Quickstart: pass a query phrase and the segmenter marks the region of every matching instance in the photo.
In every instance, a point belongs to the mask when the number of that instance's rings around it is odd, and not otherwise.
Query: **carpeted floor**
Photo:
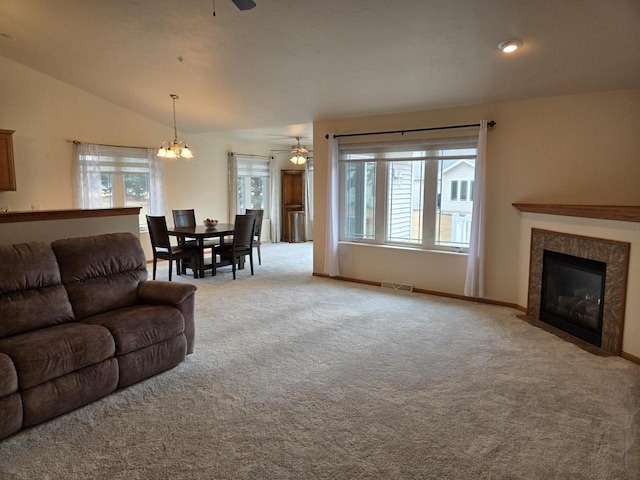
[[[197,351],[176,368],[61,417],[0,441],[0,479],[561,479],[640,479],[640,367],[620,358],[595,356],[517,318],[516,310],[424,295],[387,292],[378,288],[312,277],[310,243],[264,245],[262,266],[257,266],[254,278],[245,269],[234,282],[228,268],[207,279],[178,278],[197,285]],[[167,278],[164,266],[158,278]]]

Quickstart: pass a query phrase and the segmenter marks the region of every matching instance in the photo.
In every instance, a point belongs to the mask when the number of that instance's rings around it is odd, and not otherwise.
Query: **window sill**
[[[430,248],[418,248],[400,245],[382,244],[378,244],[366,242],[348,241],[341,240],[338,244],[361,246],[371,248],[379,248],[400,251],[407,251],[434,254],[440,254],[460,256],[468,256],[468,250],[461,251]]]

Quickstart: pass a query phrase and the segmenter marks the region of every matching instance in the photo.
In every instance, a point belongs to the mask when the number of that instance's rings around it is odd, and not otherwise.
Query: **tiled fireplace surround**
[[[527,319],[540,326],[540,304],[542,269],[542,260],[544,249],[604,262],[607,266],[604,316],[603,321],[603,341],[601,349],[589,345],[587,349],[593,351],[590,346],[603,353],[621,356],[636,363],[640,363],[640,297],[633,292],[640,291],[640,263],[637,258],[640,251],[640,206],[612,206],[541,204],[513,204],[520,213],[521,219],[520,265],[521,279],[527,282],[520,286],[519,305],[527,305]],[[561,337],[566,338],[571,336],[562,332]]]
[[[531,252],[527,314],[536,319],[540,318],[542,272],[544,250],[547,250],[605,263],[606,267],[604,305],[602,331],[602,342],[601,349],[608,353],[620,355],[622,347],[622,342],[630,243],[543,230],[533,228],[531,235]]]

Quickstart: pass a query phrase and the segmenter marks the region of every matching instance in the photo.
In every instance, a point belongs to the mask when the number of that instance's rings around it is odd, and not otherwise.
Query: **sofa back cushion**
[[[93,315],[139,303],[137,292],[139,283],[147,279],[146,258],[138,238],[131,233],[116,233],[95,236],[57,240],[52,243],[52,247],[58,260],[62,282],[66,287],[77,321]]]
[[[0,245],[0,338],[6,337],[50,326],[74,321],[73,311],[61,279],[56,258],[50,246],[42,242],[11,245]]]

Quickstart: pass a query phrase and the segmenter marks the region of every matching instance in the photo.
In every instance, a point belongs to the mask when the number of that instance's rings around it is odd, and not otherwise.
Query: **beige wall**
[[[17,192],[0,192],[0,205],[10,204],[13,210],[29,210],[31,204],[40,204],[42,209],[62,209],[72,207],[71,167],[72,145],[69,140],[136,146],[153,146],[163,139],[173,136],[172,128],[151,121],[116,105],[104,101],[90,94],[4,58],[0,56],[0,102],[0,128],[15,130],[13,138],[17,185]]]
[[[42,210],[73,208],[73,195],[71,174],[72,140],[109,144],[148,147],[154,147],[164,140],[173,138],[173,128],[153,121],[0,56],[0,129],[16,130],[13,137],[17,185],[16,192],[0,192],[0,205],[10,205],[12,210],[29,210],[32,204],[39,204]],[[272,146],[208,135],[180,135],[180,139],[186,139],[195,156],[193,160],[164,161],[169,214],[172,208],[195,208],[198,218],[215,217],[221,220],[227,220],[227,151],[269,156]],[[147,255],[151,258],[149,236],[143,233],[140,239]],[[159,101],[166,101],[166,93],[159,92]],[[163,120],[170,121],[170,104],[167,103],[168,118]]]
[[[488,133],[486,263],[486,298],[514,304],[521,303],[522,283],[528,280],[519,272],[521,219],[511,203],[524,202],[594,204],[640,204],[640,134],[640,89],[481,105],[410,113],[316,121],[314,125],[315,189],[314,272],[323,273],[326,206],[327,146],[326,133],[348,133],[405,129],[473,123],[483,119],[497,121],[497,126]],[[462,295],[464,282],[464,264],[459,255],[433,252],[418,252],[389,248],[383,250],[356,245],[340,244],[340,275],[361,280],[408,282],[418,288]],[[634,345],[632,354],[640,357],[640,341],[630,343],[625,339],[625,345]],[[640,324],[640,318],[627,318],[627,322]]]
[[[138,217],[130,215],[121,215],[93,218],[82,218],[36,221],[26,221],[0,224],[0,245],[40,241],[48,243],[61,238],[71,238],[117,232],[129,232],[139,237]]]

